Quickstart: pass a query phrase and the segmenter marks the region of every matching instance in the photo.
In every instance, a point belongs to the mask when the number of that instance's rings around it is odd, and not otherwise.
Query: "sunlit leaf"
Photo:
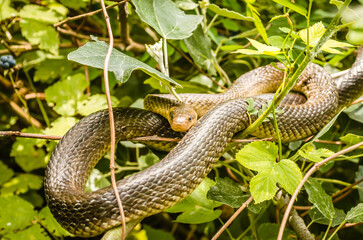
[[[41,188],[43,183],[43,178],[40,176],[32,174],[20,174],[9,181],[3,184],[2,188],[1,189],[1,195],[6,196],[16,194],[26,193],[29,189],[32,189],[37,190]]]
[[[39,224],[35,224],[25,230],[19,231],[5,235],[4,239],[13,240],[26,239],[47,240],[51,240],[44,228],[42,228]]]
[[[251,43],[257,50],[243,49],[239,49],[234,53],[240,53],[252,55],[259,54],[272,55],[277,55],[281,53],[280,48],[260,43],[257,41],[252,39],[248,39]]]
[[[316,148],[312,145],[308,145],[308,146],[301,150],[301,149],[297,152],[304,158],[314,162],[319,162],[323,160],[324,158],[329,157],[334,154],[334,152],[328,149],[324,148],[314,149]]]
[[[275,172],[278,177],[278,181],[281,185],[288,193],[293,194],[302,179],[302,174],[297,164],[294,162],[290,160],[286,159],[283,159],[277,163],[274,168]]]
[[[39,213],[37,218],[38,218],[40,222],[48,231],[50,233],[54,236],[60,237],[65,236],[71,236],[71,234],[61,227],[59,223],[55,220],[48,207],[44,207]]]
[[[272,199],[275,195],[277,191],[277,187],[276,185],[277,181],[277,177],[275,172],[276,171],[273,170],[269,171],[264,171],[260,172],[250,180],[250,187],[251,195],[254,197],[255,203],[259,203],[268,200]]]
[[[0,162],[0,173],[1,171],[0,178],[0,185],[7,181],[14,175],[14,171],[6,165],[1,161]]]
[[[90,115],[90,114],[100,110],[105,109],[108,107],[106,95],[102,94],[97,94],[90,96],[83,100],[78,107],[78,111],[81,115],[86,116]],[[112,106],[115,107],[119,104],[119,100],[116,97],[112,96],[111,97]]]
[[[306,16],[307,12],[307,10],[302,6],[298,4],[293,1],[287,0],[273,0],[273,1],[278,3],[293,10],[298,13],[304,16]]]
[[[208,9],[221,16],[226,17],[232,19],[242,20],[249,21],[253,21],[253,18],[245,16],[237,12],[229,10],[225,8],[220,8],[218,5],[214,4],[208,4]]]
[[[349,133],[344,136],[340,137],[340,140],[347,144],[349,146],[357,144],[363,141],[363,136],[356,135],[351,133]]]
[[[53,24],[59,21],[60,19],[58,14],[50,9],[37,5],[31,4],[27,4],[21,9],[20,14],[21,18],[32,19],[41,22],[49,24]]]
[[[1,1],[0,2],[0,21],[1,21],[8,18],[14,17],[18,15],[18,13],[15,9],[10,6],[10,0],[3,0]]]
[[[75,125],[75,124],[78,120],[77,118],[71,117],[62,116],[55,120],[51,123],[51,127],[45,129],[45,134],[48,135],[63,136],[71,127]]]

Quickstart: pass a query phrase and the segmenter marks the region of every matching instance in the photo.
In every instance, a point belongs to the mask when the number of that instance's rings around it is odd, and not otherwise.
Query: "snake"
[[[116,141],[128,140],[136,137],[155,136],[183,139],[160,161],[148,168],[117,181],[117,189],[122,200],[126,222],[145,218],[167,209],[184,199],[201,183],[222,155],[233,135],[247,128],[258,116],[247,111],[250,104],[249,98],[235,96],[236,92],[244,91],[253,101],[255,109],[262,109],[268,104],[267,100],[254,95],[275,90],[284,82],[284,71],[271,65],[266,65],[246,73],[239,78],[231,89],[225,93],[212,95],[186,94],[181,95],[183,103],[194,106],[199,119],[187,132],[176,132],[171,129],[168,119],[161,115],[170,115],[165,109],[173,107],[173,102],[177,101],[170,97],[150,96],[158,101],[154,108],[159,108],[159,113],[137,108],[113,108],[115,123]],[[61,226],[75,236],[90,237],[98,235],[121,224],[121,218],[115,196],[111,186],[90,192],[85,192],[85,186],[90,173],[98,161],[110,148],[110,130],[108,110],[101,110],[82,119],[71,128],[61,139],[53,152],[46,169],[44,184],[45,195],[50,211]],[[348,73],[334,82],[329,74],[320,66],[310,63],[302,73],[292,90],[303,94],[307,99],[301,103],[290,101],[277,105],[277,122],[282,142],[287,142],[305,138],[318,132],[343,108],[363,94],[363,51],[361,47],[355,62]],[[275,128],[272,120],[267,118],[252,134],[257,137],[276,137]],[[156,147],[165,148],[167,144],[158,142]],[[214,106],[206,106],[208,101],[215,102]]]

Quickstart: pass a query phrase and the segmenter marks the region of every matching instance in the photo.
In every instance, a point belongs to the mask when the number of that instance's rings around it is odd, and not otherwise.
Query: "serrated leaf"
[[[334,152],[328,149],[324,148],[314,149],[316,148],[312,145],[309,145],[298,151],[298,152],[300,156],[304,157],[304,158],[314,162],[319,162],[323,160],[325,158],[330,156],[334,154]]]
[[[3,0],[1,1],[0,2],[0,21],[4,20],[8,18],[14,17],[18,15],[18,13],[15,9],[10,6],[10,0]]]
[[[0,162],[0,185],[9,180],[14,175],[14,171],[6,165],[1,161]]]
[[[221,210],[214,210],[214,208],[220,206],[221,203],[207,199],[207,193],[211,187],[215,184],[213,180],[206,178],[189,196],[177,204],[165,211],[168,212],[175,213],[180,212],[184,212],[176,218],[176,222],[188,223],[193,224],[198,224],[202,223],[209,222],[219,217]]]
[[[309,211],[309,216],[311,217],[312,221],[316,222],[320,224],[329,225],[331,219],[326,218],[319,210],[314,207],[310,210]],[[333,227],[337,226],[342,223],[345,219],[346,216],[343,210],[339,209],[335,209],[336,215],[336,217],[332,219],[331,227]]]
[[[1,208],[0,215],[0,235],[3,235],[19,229],[23,229],[32,224],[32,222],[35,218],[37,213],[34,210],[32,205],[26,201],[17,196],[0,196],[0,204]]]
[[[95,94],[82,101],[78,107],[78,111],[81,115],[86,116],[90,115],[90,114],[100,110],[105,109],[108,107],[106,95],[102,94]],[[116,97],[112,96],[111,97],[112,106],[115,107],[119,104],[119,101]]]
[[[229,178],[221,178],[217,177],[216,180],[216,184],[210,188],[210,189],[207,194],[207,198],[216,201],[226,204],[234,208],[237,208],[241,206],[249,197],[242,191],[241,186]]]
[[[27,239],[34,240],[51,240],[44,228],[43,228],[38,224],[34,224],[34,225],[24,230],[8,234],[4,236],[4,239],[11,240]]]
[[[67,78],[57,82],[45,90],[45,98],[49,105],[55,104],[53,109],[59,114],[65,116],[72,116],[76,114],[80,104],[86,97],[84,94],[84,90],[88,87],[89,83],[85,78],[83,74],[79,73],[68,77]]]
[[[309,201],[314,204],[314,205],[326,218],[331,219],[335,218],[336,217],[336,213],[332,202],[332,198],[327,194],[320,184],[316,179],[310,177],[307,182],[306,181],[304,185],[307,192],[309,196]]]
[[[309,45],[311,46],[315,46],[318,42],[325,32],[325,27],[321,21],[317,23],[310,27],[309,28]],[[308,37],[307,33],[307,29],[304,29],[298,32],[298,33],[300,37],[305,44],[307,44],[307,37]]]
[[[45,50],[46,50],[56,55],[58,54],[59,44],[59,40],[58,35],[54,28],[43,23],[35,20],[29,19],[21,19],[20,24],[22,34],[25,38],[29,40],[30,43],[35,45],[39,44],[39,48]]]
[[[292,10],[293,10],[298,13],[304,16],[306,16],[307,12],[307,10],[302,6],[296,3],[289,0],[273,0],[273,1],[278,3],[286,7],[291,9]]]
[[[207,8],[217,14],[221,16],[226,17],[232,19],[242,20],[249,21],[253,21],[253,19],[252,17],[248,17],[241,14],[237,12],[229,10],[225,8],[220,8],[218,5],[214,4],[208,4]]]
[[[46,206],[39,212],[38,217],[37,217],[39,221],[48,231],[50,233],[54,236],[59,237],[72,236],[70,233],[61,227],[61,225],[55,220],[48,207],[49,206]]]
[[[277,177],[278,175],[278,181],[281,185],[288,193],[293,194],[302,179],[302,174],[297,164],[294,162],[290,160],[286,159],[283,159],[277,163],[274,168],[274,172],[275,170]]]
[[[63,117],[60,117],[51,123],[51,127],[45,129],[45,134],[48,135],[63,136],[71,127],[75,125],[78,120],[77,118],[71,117],[61,116]]]
[[[167,86],[175,86],[180,87],[180,85],[176,82],[162,73],[153,68],[148,65],[117,50],[113,49],[109,65],[109,71],[113,72],[117,80],[122,82],[126,82],[130,76],[133,71],[138,69],[143,71],[149,75],[157,79]],[[72,52],[68,55],[68,59],[82,64],[101,69],[105,68],[104,67],[104,60],[107,53],[108,47],[107,43],[100,41],[95,42],[90,42]]]
[[[277,191],[277,189],[276,185],[277,181],[275,172],[273,170],[269,171],[264,171],[260,172],[250,180],[250,191],[252,196],[254,197],[255,203],[259,203],[268,200],[272,199],[275,195]]]
[[[347,144],[349,146],[354,145],[363,141],[363,136],[356,135],[351,133],[347,133],[349,134],[344,135],[346,136],[340,137],[340,140]]]
[[[350,209],[347,214],[345,220],[350,223],[356,223],[363,222],[363,203],[359,203],[358,205]]]
[[[275,163],[278,152],[278,147],[274,143],[265,141],[256,141],[258,142],[253,142],[243,147],[236,155],[236,160],[242,165],[252,170],[259,171],[270,171],[273,167]]]
[[[45,161],[45,157],[46,155],[44,149],[38,147],[38,143],[42,142],[37,139],[25,138],[17,138],[11,149],[10,156],[15,157],[16,162],[24,171],[29,172],[35,169],[42,168],[46,166]],[[27,132],[34,133],[40,133],[40,131],[32,128],[22,129],[22,132],[29,133]]]
[[[277,239],[280,226],[280,225],[272,223],[262,223],[258,228],[258,235],[260,240],[275,240]],[[295,232],[287,228],[285,230],[284,228],[284,233],[282,239],[283,240],[296,240],[295,233]]]
[[[55,12],[47,8],[37,5],[31,4],[27,4],[21,9],[20,13],[19,13],[22,18],[30,19],[49,24],[53,24],[59,21],[60,20],[59,15]]]
[[[147,1],[139,0],[132,0],[132,2],[136,8],[136,12],[142,20],[152,27],[163,37],[167,39],[183,39],[189,37],[196,28],[198,24],[202,21],[202,16],[186,14],[175,5],[175,3],[170,0],[151,0]]]
[[[32,174],[19,174],[19,175],[13,178],[9,181],[3,184],[3,185],[1,189],[1,195],[5,196],[9,196],[9,195],[26,193],[29,189],[39,190],[42,186],[43,182],[43,178],[40,176]]]
[[[195,63],[201,68],[207,70],[209,74],[214,75],[216,74],[216,70],[213,63],[213,59],[210,39],[206,36],[204,34],[200,26],[193,33],[193,35],[188,38],[184,39],[184,42],[187,48]]]

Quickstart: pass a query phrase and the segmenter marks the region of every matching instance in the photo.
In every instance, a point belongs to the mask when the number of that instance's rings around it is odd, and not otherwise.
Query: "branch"
[[[310,240],[314,240],[314,238],[310,232],[307,228],[304,221],[298,214],[294,208],[290,214],[291,216],[289,221],[294,230],[297,235],[298,240],[299,239]]]

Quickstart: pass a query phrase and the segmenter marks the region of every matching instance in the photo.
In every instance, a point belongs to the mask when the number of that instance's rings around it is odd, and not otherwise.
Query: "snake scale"
[[[256,119],[256,115],[249,116],[246,110],[246,98],[233,99],[219,104],[207,112],[203,107],[207,100],[206,96],[182,94],[183,101],[196,105],[198,114],[203,115],[196,124],[185,135],[176,147],[172,149],[164,159],[152,166],[117,182],[117,187],[123,203],[126,221],[144,218],[164,210],[179,202],[193,191],[207,175],[218,160],[234,134],[246,128],[250,123]],[[86,181],[92,169],[98,161],[109,149],[109,122],[107,109],[85,117],[66,133],[55,149],[47,166],[44,186],[47,202],[54,217],[66,230],[77,236],[88,237],[97,235],[120,224],[120,215],[112,188],[108,187],[89,193],[84,192]],[[277,117],[281,137],[284,142],[292,141],[307,137],[317,132],[332,119],[339,109],[349,104],[363,93],[363,50],[360,49],[356,62],[347,74],[334,83],[329,75],[321,67],[310,63],[302,74],[293,90],[300,92],[308,99],[302,104],[282,103],[277,108],[283,111]],[[116,141],[125,140],[136,137],[156,135],[166,137],[181,137],[182,133],[173,132],[166,119],[158,114],[147,110],[128,108],[115,108],[114,113],[116,128]],[[241,76],[226,94],[217,94],[227,99],[237,91],[246,90],[249,96],[261,93],[259,87],[264,88],[263,92],[275,89],[281,84],[283,72],[268,65],[256,69]],[[271,121],[266,121],[252,134],[258,137],[275,136],[274,128]],[[255,109],[260,109],[267,101],[254,96]],[[250,83],[257,79],[260,83],[252,89]],[[191,99],[197,96],[202,98],[197,105]],[[158,106],[163,110],[169,103],[163,101]],[[261,84],[268,80],[267,88]],[[216,99],[211,94],[210,99]]]

